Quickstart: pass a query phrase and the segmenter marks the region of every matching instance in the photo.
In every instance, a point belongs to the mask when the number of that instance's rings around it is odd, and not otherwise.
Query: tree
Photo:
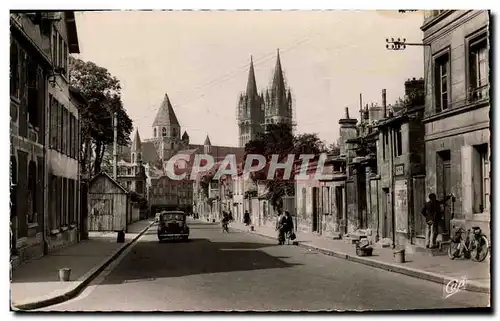
[[[328,152],[333,156],[340,156],[340,146],[336,143],[334,142],[330,144],[328,148]]]
[[[114,139],[112,121],[112,114],[116,111],[118,120],[117,131],[117,143],[122,146],[128,145],[130,141],[130,134],[132,131],[132,121],[124,109],[121,97],[121,88],[119,80],[110,74],[107,69],[101,67],[90,61],[86,62],[74,58],[70,56],[70,82],[71,86],[78,90],[88,103],[80,107],[79,112],[81,123],[81,152],[82,172],[97,175],[101,170],[101,166],[104,155],[106,151],[106,146],[112,144]]]
[[[284,170],[277,170],[273,179],[267,179],[268,170],[273,155],[278,155],[278,162],[285,162],[289,154],[295,154],[295,162],[301,154],[312,154],[317,155],[327,151],[325,143],[320,140],[316,134],[311,134],[307,133],[294,136],[292,131],[292,127],[284,122],[277,124],[269,124],[266,132],[260,134],[253,140],[247,143],[245,147],[245,161],[248,154],[259,154],[265,156],[267,163],[264,169],[252,175],[251,179],[255,182],[261,181],[265,182],[268,192],[267,196],[272,206],[280,212],[282,209],[282,198],[287,195],[293,196],[295,191],[294,184],[294,176],[293,171],[290,179],[283,179]]]

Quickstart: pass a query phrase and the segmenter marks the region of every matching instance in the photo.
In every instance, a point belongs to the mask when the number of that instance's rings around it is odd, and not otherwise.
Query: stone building
[[[74,13],[70,11],[63,12],[26,12],[10,14],[10,129],[11,143],[10,147],[11,163],[11,252],[13,264],[42,255],[52,248],[77,241],[79,216],[78,197],[79,180],[78,141],[79,133],[78,112],[68,86],[68,55],[79,51]]]
[[[252,57],[251,59],[246,92],[240,94],[237,110],[238,115],[237,118],[239,130],[239,147],[245,147],[246,143],[256,138],[258,134],[264,131],[267,124],[274,123],[284,123],[293,124],[293,101],[290,88],[287,88],[281,65],[279,51],[278,49],[276,64],[272,82],[270,87],[259,94],[257,88]]]
[[[425,236],[425,223],[421,211],[425,202],[424,180],[425,176],[424,127],[422,123],[425,93],[424,88],[424,79],[418,79],[414,78],[405,82],[405,100],[384,113],[384,117],[377,122],[377,157],[376,161],[378,174],[377,187],[372,183],[372,222],[376,223],[371,227],[379,238],[389,238],[395,245],[408,247],[412,245],[424,246]]]
[[[227,154],[240,154],[244,149],[226,146],[213,146],[207,134],[204,144],[191,144],[189,136],[186,131],[181,135],[181,126],[178,120],[171,102],[166,93],[152,124],[152,137],[141,140],[137,131],[131,145],[119,147],[119,163],[122,170],[119,180],[125,187],[129,186],[133,190],[138,187],[137,183],[139,179],[145,182],[144,193],[147,197],[152,213],[164,209],[168,210],[179,209],[189,212],[196,211],[206,212],[202,206],[203,202],[197,199],[204,197],[197,193],[198,187],[197,182],[189,179],[181,180],[171,180],[167,174],[167,162],[174,154],[187,154],[193,156],[197,154],[209,154],[217,161],[223,160]],[[144,167],[145,177],[137,174],[137,169]],[[107,148],[107,153],[112,153],[112,148]]]
[[[491,190],[490,173],[490,157],[491,153],[490,138],[490,80],[489,43],[490,13],[485,10],[431,10],[425,12],[424,22],[421,28],[424,34],[425,54],[424,53],[426,84],[425,115],[423,121],[425,125],[425,151],[426,169],[425,194],[436,193],[439,199],[452,192],[457,198],[454,204],[448,203],[445,207],[445,230],[452,230],[460,225],[465,227],[478,226],[489,236],[490,230],[490,214],[491,210],[490,197]]]
[[[118,173],[116,181],[129,191],[132,191],[147,199],[148,198],[146,184],[146,177],[145,168],[143,165],[142,148],[142,144],[139,133],[137,128],[130,149],[130,162],[126,162],[122,160],[118,163]]]

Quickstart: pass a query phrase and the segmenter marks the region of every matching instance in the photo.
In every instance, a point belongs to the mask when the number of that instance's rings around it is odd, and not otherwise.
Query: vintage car
[[[186,219],[186,214],[181,211],[162,211],[159,216],[159,220],[157,232],[158,238],[160,242],[166,240],[178,239],[183,240],[188,240],[190,230],[187,224]]]

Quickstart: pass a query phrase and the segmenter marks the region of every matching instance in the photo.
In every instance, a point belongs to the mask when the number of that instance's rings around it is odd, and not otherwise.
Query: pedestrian
[[[247,209],[244,214],[244,223],[247,227],[250,223],[250,215]]]
[[[277,225],[278,235],[279,245],[284,244],[285,240],[286,239],[291,240],[289,239],[293,239],[296,237],[292,237],[293,233],[294,226],[293,225],[293,220],[289,212],[285,210],[284,214],[280,215],[278,218]]]
[[[426,248],[437,248],[436,240],[438,232],[438,226],[444,219],[442,218],[441,205],[447,202],[451,197],[455,198],[453,194],[446,196],[444,200],[437,200],[436,194],[433,193],[429,194],[429,199],[426,203],[421,213],[425,217],[426,221]]]
[[[232,221],[230,222],[234,221],[234,220],[231,210],[229,210],[228,215],[229,221]]]

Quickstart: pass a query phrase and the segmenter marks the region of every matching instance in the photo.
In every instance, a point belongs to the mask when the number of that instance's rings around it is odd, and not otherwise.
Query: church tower
[[[138,167],[142,165],[142,146],[140,137],[139,132],[139,130],[137,129],[134,136],[131,147],[131,163],[136,167]]]
[[[280,59],[279,48],[277,52],[277,58],[272,83],[270,88],[266,90],[264,98],[265,108],[264,106],[265,112],[263,127],[265,128],[267,124],[284,122],[293,125],[293,112],[292,97],[290,89],[286,87],[285,79],[283,73]]]
[[[210,154],[211,152],[211,142],[209,138],[208,133],[204,142],[204,154]]]
[[[166,93],[164,99],[159,109],[152,125],[153,131],[153,139],[160,158],[164,160],[170,158],[180,146],[182,142],[180,134],[181,128],[168,96]]]
[[[240,94],[238,105],[238,116],[239,138],[239,147],[244,147],[247,142],[255,138],[257,134],[262,131],[261,125],[264,120],[263,107],[263,96],[258,94],[252,56],[251,58],[246,91],[246,92]]]

